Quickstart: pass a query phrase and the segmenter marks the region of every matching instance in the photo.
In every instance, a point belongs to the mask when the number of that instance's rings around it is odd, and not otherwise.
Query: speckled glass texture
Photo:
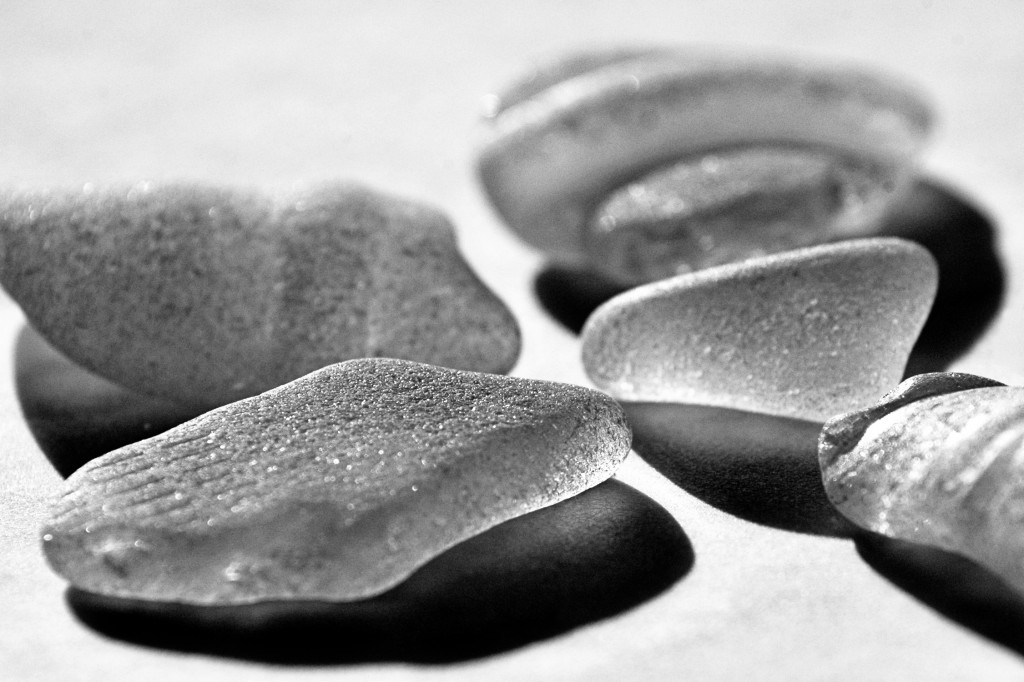
[[[206,185],[142,183],[131,187],[7,192],[0,199],[0,281],[24,311],[30,323],[61,352],[80,365],[135,391],[207,409],[260,393],[332,363],[359,357],[396,357],[474,371],[508,372],[519,353],[519,329],[509,310],[479,280],[458,253],[452,224],[434,208],[352,184],[326,184],[271,197],[261,192]]]
[[[608,275],[633,283],[672,272],[663,264],[667,225],[654,226],[623,220],[612,233],[596,213],[609,212],[602,204],[626,185],[652,182],[646,176],[680,163],[692,169],[687,180],[718,164],[705,180],[721,179],[727,192],[712,211],[675,222],[681,239],[674,248],[683,265],[699,263],[703,255],[686,251],[687,234],[699,225],[699,236],[717,239],[725,252],[738,247],[732,240],[751,241],[738,224],[756,225],[742,216],[742,209],[764,211],[767,223],[792,220],[812,231],[817,242],[870,232],[883,207],[904,188],[931,127],[930,107],[916,89],[889,75],[848,66],[759,54],[659,49],[573,54],[540,67],[490,99],[488,129],[480,149],[478,170],[487,194],[507,224],[526,241],[559,259],[586,262]],[[830,169],[828,178],[814,181],[819,189],[812,195],[778,185],[773,178],[793,173],[792,161],[762,156],[760,168],[728,162],[733,152],[750,150],[799,154],[805,175],[824,162]],[[827,218],[817,224],[803,213],[823,210],[820,203],[832,201]],[[764,182],[757,191],[743,185],[751,179]],[[774,227],[765,235],[765,251],[772,246]]]
[[[1024,509],[1024,387],[988,386],[922,397],[870,419],[858,436],[844,443],[842,419],[826,425],[819,451],[826,491],[833,504],[849,519],[864,528],[890,537],[932,545],[970,557],[995,572],[1018,591],[1024,591],[1024,545],[1020,533]]]
[[[632,289],[604,303],[588,320],[583,331],[583,365],[594,384],[621,400],[667,402],[717,406],[817,421],[873,403],[900,380],[910,351],[927,317],[937,286],[937,268],[931,255],[918,245],[898,239],[868,239],[807,248],[682,275]]]
[[[245,603],[271,599],[355,600],[385,591],[445,549],[500,522],[568,498],[610,477],[629,451],[630,433],[618,404],[599,392],[576,386],[455,370],[391,359],[365,359],[336,364],[256,397],[225,406],[163,434],[107,454],[72,474],[42,533],[46,556],[55,570],[81,589],[114,596],[209,604]]]

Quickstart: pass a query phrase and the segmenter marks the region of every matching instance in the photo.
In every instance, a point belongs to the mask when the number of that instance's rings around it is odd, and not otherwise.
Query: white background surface
[[[475,181],[472,160],[480,98],[541,57],[592,44],[655,43],[760,46],[861,62],[902,74],[931,92],[941,123],[923,162],[925,173],[961,191],[994,222],[1009,277],[1004,309],[982,341],[954,367],[1017,384],[1024,378],[1022,279],[1024,264],[1024,5],[1013,0],[963,4],[936,2],[696,2],[637,0],[618,2],[432,2],[136,3],[3,2],[0,6],[0,183],[40,186],[168,178],[280,187],[304,180],[350,178],[438,204],[456,221],[466,258],[518,315],[525,339],[516,375],[584,383],[577,340],[542,311],[531,288],[542,259],[513,238],[490,211]],[[451,666],[380,665],[283,668],[145,649],[103,638],[75,622],[63,602],[63,583],[43,564],[36,530],[61,481],[36,447],[18,410],[9,358],[21,313],[6,297],[0,303],[0,678],[10,680],[211,680],[328,677],[335,679],[791,679],[1024,679],[1021,657],[939,616],[880,577],[856,555],[852,542],[787,533],[743,521],[697,501],[632,456],[620,475],[670,509],[694,544],[694,569],[666,593],[624,614],[506,654]]]

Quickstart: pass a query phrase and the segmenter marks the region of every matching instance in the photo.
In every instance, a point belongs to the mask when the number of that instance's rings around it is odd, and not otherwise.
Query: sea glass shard
[[[816,421],[871,404],[900,379],[911,349],[925,321],[937,287],[937,272],[933,259],[921,246],[898,239],[866,239],[819,246],[712,268],[637,287],[606,302],[588,319],[582,334],[584,368],[594,384],[621,400],[709,405]]]
[[[683,160],[652,172],[612,192],[595,210],[583,237],[588,263],[616,281],[638,284],[754,257],[842,239],[869,235],[890,203],[897,178],[882,176],[884,169],[817,150],[759,148],[744,148]]]
[[[692,545],[671,514],[648,497],[613,478],[562,502],[505,522],[449,549],[413,573],[407,580],[377,597],[353,602],[279,601],[217,607],[101,596],[75,589],[67,590],[66,601],[77,619],[103,635],[140,644],[223,657],[291,664],[354,664],[385,661],[396,663],[459,663],[535,643],[640,605],[685,575],[693,563]]]
[[[188,184],[141,185],[130,188],[73,192],[9,193],[0,202],[0,279],[37,330],[67,356],[84,367],[133,390],[191,405],[215,406],[259,393],[334,362],[356,357],[389,356],[478,371],[505,372],[516,362],[519,346],[518,327],[508,310],[480,281],[458,254],[453,228],[442,214],[431,208],[355,185],[328,184],[275,200],[259,193]]]
[[[723,180],[727,189],[752,179],[764,182],[763,193],[774,193],[773,174],[791,174],[794,157],[810,164],[800,172],[813,174],[823,162],[831,168],[831,181],[844,183],[825,223],[802,222],[815,232],[815,242],[871,233],[884,207],[906,187],[917,155],[932,125],[929,107],[914,89],[887,76],[854,68],[755,55],[628,49],[610,51],[603,63],[597,54],[572,55],[539,70],[538,85],[514,86],[504,98],[512,104],[497,107],[479,157],[479,173],[487,194],[507,224],[528,242],[563,260],[583,261],[628,283],[650,279],[643,271],[622,272],[620,250],[642,250],[649,239],[648,228],[637,224],[615,237],[624,244],[611,250],[612,263],[605,263],[606,249],[587,245],[591,232],[603,228],[595,212],[613,193],[632,183],[647,184],[646,175],[682,161],[698,174],[709,168],[707,181]],[[738,225],[730,218],[736,196],[720,205],[721,220],[714,224],[715,211],[702,218],[724,250],[732,249],[731,239],[753,240],[741,226],[757,224],[742,214]],[[793,199],[783,186],[778,202],[761,201],[768,222],[786,221]],[[754,173],[749,163],[720,165],[723,157],[748,150],[770,151]],[[684,265],[700,258],[680,245]],[[773,154],[798,153],[779,165]],[[763,250],[772,248],[773,237],[768,234]]]
[[[55,570],[81,589],[112,596],[210,604],[246,603],[276,599],[354,600],[381,593],[447,548],[505,520],[563,500],[610,477],[629,451],[630,433],[619,406],[608,397],[583,387],[454,370],[391,359],[362,359],[334,365],[256,397],[220,408],[159,436],[109,453],[74,473],[43,532],[45,554]]]
[[[865,409],[835,416],[829,419],[819,438],[819,453],[830,461],[851,448],[862,438],[866,429],[873,423],[884,416],[908,404],[933,396],[978,388],[985,388],[1005,385],[1000,382],[970,374],[950,372],[937,372],[916,375],[907,379],[881,398],[878,403]]]
[[[871,415],[841,415],[825,424],[818,453],[827,494],[840,512],[860,527],[891,537],[935,546],[970,557],[993,571],[1018,591],[1024,591],[1024,545],[1020,532],[1024,501],[1024,388],[1003,386],[989,380],[963,381],[963,376],[950,378],[933,374],[931,390],[916,393],[901,385],[895,396],[887,396]]]

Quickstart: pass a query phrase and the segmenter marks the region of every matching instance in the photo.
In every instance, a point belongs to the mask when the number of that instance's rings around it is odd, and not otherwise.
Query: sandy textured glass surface
[[[285,598],[351,600],[381,593],[447,548],[505,520],[570,497],[610,477],[629,451],[630,433],[619,406],[606,396],[584,387],[454,370],[392,359],[362,359],[334,365],[256,397],[228,405],[156,437],[109,453],[73,474],[43,531],[44,550],[53,568],[78,587],[101,594],[193,603],[226,604]]]
[[[867,235],[874,229],[891,200],[898,180],[876,165],[814,149],[748,147],[685,159],[647,174],[610,193],[595,209],[584,235],[587,262],[618,282],[641,283],[718,265],[830,241]]]
[[[588,320],[583,331],[583,363],[594,384],[621,400],[683,403],[716,406],[822,421],[836,414],[871,404],[900,380],[911,349],[927,317],[937,287],[937,270],[931,255],[919,245],[896,239],[865,239],[803,249],[704,270],[637,287],[606,302]]]
[[[458,254],[452,225],[433,208],[354,185],[326,185],[275,199],[258,193],[209,186],[142,184],[124,189],[6,193],[0,206],[0,279],[36,329],[68,357],[94,372],[140,392],[202,406],[215,406],[250,396],[332,363],[356,357],[389,356],[478,371],[505,372],[516,362],[520,333],[509,311],[480,281]]]
[[[844,66],[756,55],[627,49],[573,55],[539,68],[490,101],[491,129],[480,151],[479,172],[486,191],[502,217],[525,240],[561,259],[582,260],[620,281],[639,282],[721,262],[731,250],[741,257],[852,236],[870,234],[886,206],[904,187],[932,123],[928,106],[911,87],[887,76]],[[614,207],[645,193],[662,198],[656,222],[621,219]],[[721,185],[711,198],[694,199],[711,182]],[[769,224],[761,241],[752,211]],[[677,190],[665,192],[665,179],[680,183]],[[602,204],[621,191],[611,207]]]
[[[826,493],[842,514],[862,527],[895,538],[928,544],[967,555],[995,572],[1016,589],[1024,592],[1024,542],[1020,533],[1024,509],[1024,388],[1003,386],[981,377],[939,374],[908,380],[877,406],[862,413],[840,415],[826,424],[818,447]]]

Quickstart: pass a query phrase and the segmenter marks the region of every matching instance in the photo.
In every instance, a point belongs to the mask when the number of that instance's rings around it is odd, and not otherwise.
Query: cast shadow
[[[158,434],[201,414],[201,410],[191,409],[169,401],[136,393],[100,377],[77,365],[54,348],[33,329],[25,325],[17,337],[14,354],[16,392],[25,419],[40,448],[58,472],[65,478],[90,460],[118,448]]]
[[[850,537],[854,527],[835,510],[825,494],[818,461],[817,442],[822,424],[812,422],[715,407],[665,403],[622,403],[634,432],[634,450],[664,476],[694,496],[721,510],[748,521],[793,532],[836,537]]]
[[[1019,654],[1024,654],[1024,598],[991,572],[965,557],[930,546],[890,538],[862,530],[854,539],[858,553],[871,568],[899,588],[945,617]]]
[[[906,198],[895,206],[882,227],[880,235],[899,237],[920,243],[930,251],[938,263],[940,275],[937,294],[932,310],[908,361],[905,376],[945,370],[954,360],[967,351],[982,334],[999,311],[1005,288],[1005,273],[996,251],[995,228],[990,219],[968,201],[951,190],[929,181],[918,181]]]
[[[918,180],[905,198],[894,207],[880,229],[880,236],[895,236],[918,242],[931,252],[939,263],[940,279],[935,304],[908,363],[906,376],[943,370],[973,345],[998,312],[1005,286],[1004,272],[995,249],[995,228],[990,219],[963,197],[933,181]],[[552,317],[574,333],[579,333],[588,317],[598,306],[626,288],[600,275],[573,267],[549,263],[534,279],[535,294],[542,306]]]
[[[608,300],[629,289],[597,273],[583,268],[555,263],[548,263],[537,274],[534,281],[534,292],[543,309],[565,328],[576,334],[580,334],[586,321],[596,308]]]
[[[516,648],[616,614],[656,596],[688,573],[695,557],[687,536],[665,509],[627,485],[613,479],[571,499],[502,524],[451,549],[426,564],[402,584],[375,598],[345,603],[279,602],[229,607],[206,607],[105,597],[71,588],[65,597],[74,614],[86,625],[108,636],[147,646],[282,664],[327,664],[381,662],[447,663],[472,659]]]

